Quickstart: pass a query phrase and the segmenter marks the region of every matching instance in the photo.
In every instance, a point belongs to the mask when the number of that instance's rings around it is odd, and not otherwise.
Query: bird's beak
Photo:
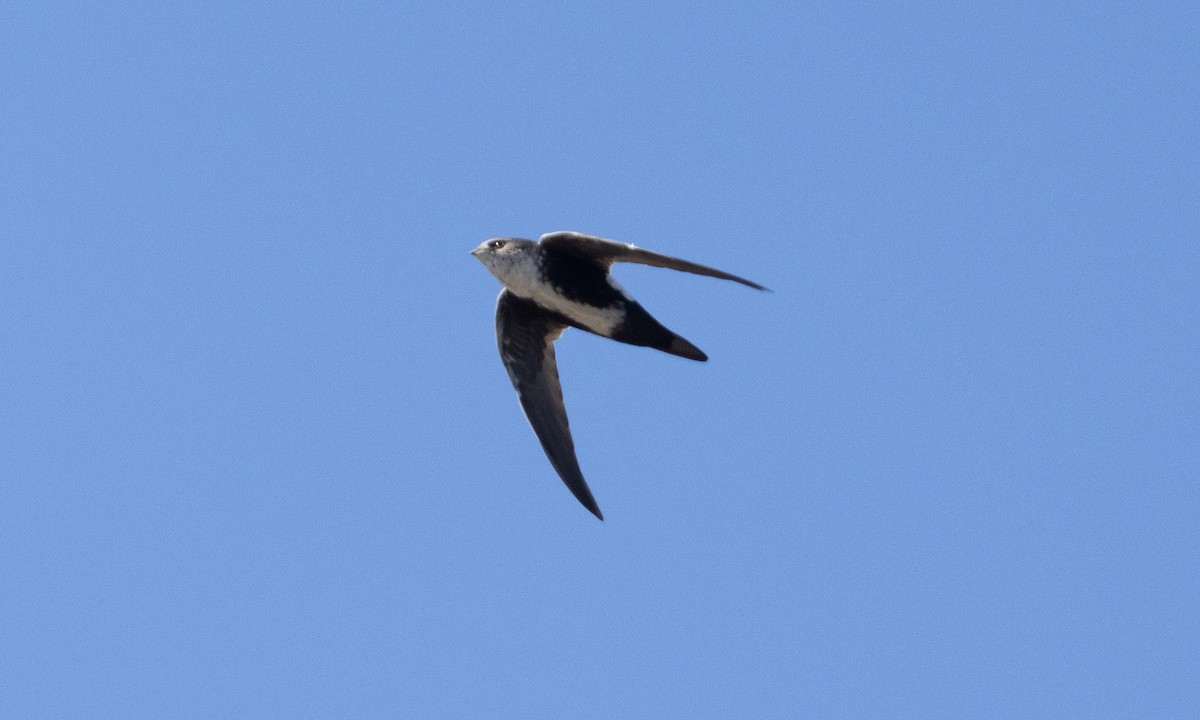
[[[482,252],[484,247],[480,246],[469,252],[473,256],[474,256],[478,257],[481,252]]]

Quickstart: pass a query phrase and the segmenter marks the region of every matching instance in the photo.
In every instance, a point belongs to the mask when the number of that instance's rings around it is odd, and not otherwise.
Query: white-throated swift
[[[734,281],[759,290],[767,289],[743,278],[708,267],[609,240],[573,232],[556,232],[543,235],[538,242],[511,237],[487,240],[471,252],[504,286],[497,303],[497,337],[500,354],[527,418],[555,470],[576,498],[601,521],[603,516],[583,476],[576,457],[559,380],[553,344],[569,326],[629,344],[646,346],[692,360],[707,361],[707,356],[693,344],[663,326],[613,280],[608,272],[615,262],[632,262]]]

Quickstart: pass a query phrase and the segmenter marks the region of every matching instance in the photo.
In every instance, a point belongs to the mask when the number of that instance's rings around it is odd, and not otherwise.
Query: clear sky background
[[[1195,3],[1076,3],[107,3],[35,2],[0,10],[0,718],[330,718],[1194,718],[1200,699],[1200,17]],[[580,461],[608,521],[590,516],[557,479],[523,417],[495,349],[493,307],[500,286],[467,252],[489,236],[536,236],[560,228],[602,235],[717,267],[768,285],[774,293],[654,268],[617,266],[617,279],[656,316],[712,356],[704,365],[570,331],[557,350]]]

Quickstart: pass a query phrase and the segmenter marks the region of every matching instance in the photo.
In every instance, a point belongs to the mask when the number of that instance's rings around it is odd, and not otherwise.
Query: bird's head
[[[534,250],[537,244],[531,240],[516,238],[493,238],[482,243],[470,253],[505,285],[509,285],[518,276],[525,276],[537,269]]]

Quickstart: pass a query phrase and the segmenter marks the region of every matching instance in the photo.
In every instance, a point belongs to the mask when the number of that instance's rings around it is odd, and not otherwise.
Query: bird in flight
[[[576,498],[600,520],[604,519],[578,465],[564,403],[553,344],[567,327],[575,327],[597,335],[633,345],[646,346],[691,360],[706,361],[708,356],[691,343],[663,326],[613,280],[608,272],[615,262],[637,263],[733,281],[762,291],[767,288],[735,275],[626,244],[573,232],[555,232],[543,235],[538,242],[516,238],[498,238],[485,241],[471,252],[504,286],[497,303],[496,317],[498,349],[526,416],[553,467]]]

